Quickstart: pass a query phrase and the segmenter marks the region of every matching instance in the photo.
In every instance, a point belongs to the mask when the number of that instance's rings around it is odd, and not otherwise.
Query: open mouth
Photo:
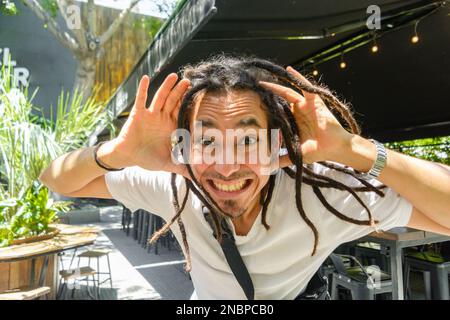
[[[211,188],[217,193],[221,195],[227,195],[232,196],[237,195],[243,192],[248,189],[251,184],[253,180],[251,179],[246,179],[231,181],[227,181],[227,182],[208,179],[207,181]]]

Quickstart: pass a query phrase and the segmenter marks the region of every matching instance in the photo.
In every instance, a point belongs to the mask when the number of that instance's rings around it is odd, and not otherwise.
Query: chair
[[[367,266],[370,265],[375,265],[379,266],[381,270],[388,272],[390,271],[389,258],[388,260],[387,252],[386,248],[377,243],[369,242],[362,242],[357,244],[354,248],[354,255],[362,264]]]
[[[139,223],[140,213],[141,210],[137,210],[132,213],[133,226],[132,233],[134,241],[135,240],[139,239],[138,238]]]
[[[157,256],[158,252],[158,246],[160,242],[161,238],[151,245],[150,246],[149,242],[154,233],[160,229],[163,225],[163,221],[162,218],[154,214],[150,213],[149,214],[149,220],[147,236],[146,244],[147,246],[147,252],[150,253],[153,246],[154,252]]]
[[[45,297],[48,301],[48,296],[51,291],[50,287],[44,286],[40,287],[39,287],[31,289],[27,287],[23,287],[15,289],[8,290],[4,292],[0,293],[0,300],[28,300],[39,299],[43,297]]]
[[[89,267],[80,267],[78,263],[78,268],[71,268],[77,249],[75,249],[72,255],[70,263],[68,269],[64,269],[64,264],[62,258],[64,252],[59,254],[60,264],[63,269],[59,271],[60,279],[58,288],[58,292],[56,297],[59,301],[64,298],[67,290],[68,290],[68,284],[72,279],[74,283],[72,284],[71,293],[72,298],[74,297],[76,286],[79,281],[86,281],[86,286],[87,292],[90,298],[95,299],[95,298],[91,293],[89,289],[89,282],[92,281],[95,292],[96,290],[96,279],[95,281],[96,270]]]
[[[123,205],[122,216],[122,231],[123,229],[126,233],[128,237],[129,236],[131,220],[132,220],[132,214],[130,210],[124,206]]]
[[[170,229],[166,234],[165,234],[160,237],[154,244],[150,245],[148,243],[154,233],[160,229],[164,224],[164,220],[160,216],[147,212],[148,218],[146,225],[145,240],[146,238],[145,245],[146,249],[147,247],[147,252],[150,253],[152,246],[154,249],[154,253],[158,255],[159,249],[159,244],[167,247],[168,251],[172,251],[172,247],[181,251],[181,249],[178,245],[177,241],[174,235]]]
[[[111,289],[113,288],[111,268],[110,263],[109,254],[111,251],[110,249],[102,248],[93,248],[95,249],[88,250],[78,255],[78,265],[80,265],[81,258],[88,258],[88,269],[94,270],[94,274],[95,274],[97,278],[96,283],[97,281],[97,289],[96,293],[97,295],[97,299],[101,298],[100,297],[100,285],[108,281],[110,282]],[[100,271],[100,257],[106,257],[108,268],[108,272],[104,272]],[[97,270],[95,270],[90,268],[91,264],[91,259],[97,259]],[[101,281],[99,276],[104,274],[109,276]]]
[[[392,283],[390,275],[382,271],[376,266],[364,266],[353,256],[346,255],[330,254],[330,258],[335,266],[335,270],[332,277],[332,285],[331,296],[332,300],[337,300],[338,296],[338,286],[343,287],[349,290],[353,299],[356,300],[375,300],[376,295],[384,293],[392,293]],[[345,266],[343,259],[344,258],[350,259],[356,266]]]
[[[408,297],[411,297],[410,280],[410,274],[412,270],[419,271],[423,273],[425,288],[426,299],[449,300],[449,285],[450,261],[446,261],[441,255],[431,252],[417,252],[408,254],[405,258],[405,286]]]

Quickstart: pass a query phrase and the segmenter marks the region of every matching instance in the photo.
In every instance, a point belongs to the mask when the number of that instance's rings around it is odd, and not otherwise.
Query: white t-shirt
[[[236,236],[232,223],[230,223],[239,250],[253,281],[255,292],[255,299],[293,299],[304,289],[311,278],[331,252],[341,244],[361,237],[375,231],[372,227],[353,224],[340,219],[327,210],[314,193],[311,186],[302,183],[302,197],[304,210],[319,232],[319,241],[316,254],[311,257],[314,241],[313,233],[300,216],[295,204],[295,181],[280,169],[277,174],[276,183],[266,218],[271,229],[266,230],[262,224],[259,216],[246,236]],[[199,199],[191,193],[181,216],[185,226],[192,262],[191,276],[198,299],[246,299],[245,295],[226,261],[220,246],[213,236],[211,228],[203,216]],[[148,171],[138,167],[131,167],[119,172],[106,173],[106,184],[112,196],[131,210],[143,209],[169,220],[175,213],[172,203],[172,194],[170,182],[170,173]],[[412,205],[390,188],[384,188],[385,197],[381,197],[372,192],[357,192],[369,208],[375,219],[380,221],[377,227],[381,230],[387,230],[395,227],[406,226],[409,221],[412,210]],[[355,219],[368,220],[367,212],[349,192],[330,188],[320,188],[329,203],[340,212]],[[324,174],[349,186],[362,186],[357,180],[344,173],[330,169],[319,164],[313,164],[313,171]],[[185,194],[185,185],[181,177],[177,177],[178,197],[181,201]],[[182,243],[178,223],[173,223],[172,230],[178,241]],[[370,180],[372,184],[381,185],[378,180]]]

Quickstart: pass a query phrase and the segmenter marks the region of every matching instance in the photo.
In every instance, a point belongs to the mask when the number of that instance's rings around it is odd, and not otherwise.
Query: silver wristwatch
[[[385,166],[387,161],[387,153],[385,148],[383,144],[373,139],[368,139],[376,145],[377,151],[377,157],[371,169],[366,173],[356,173],[355,176],[360,179],[367,180],[379,178],[378,177],[381,171]]]

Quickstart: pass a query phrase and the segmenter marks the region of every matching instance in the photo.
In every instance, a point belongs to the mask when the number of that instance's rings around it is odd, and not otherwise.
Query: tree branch
[[[128,15],[129,13],[133,8],[140,0],[131,0],[130,4],[128,8],[124,9],[109,27],[100,37],[100,46],[101,46],[109,40],[123,21]]]
[[[62,45],[67,48],[71,51],[74,52],[78,51],[79,46],[75,39],[66,32],[62,33],[60,28],[58,24],[49,15],[42,7],[37,0],[23,0],[35,14],[35,15],[47,25],[47,29],[51,32]]]
[[[87,43],[86,38],[85,31],[82,25],[81,23],[79,29],[70,29],[74,34],[76,39],[80,45],[80,49],[83,50],[87,49]],[[67,6],[70,5],[74,5],[74,1],[72,0],[56,0],[60,12],[66,23],[68,23],[67,10]],[[81,16],[80,19],[81,21]]]
[[[87,17],[87,24],[88,32],[92,35],[94,35],[93,31],[94,19],[94,0],[88,0],[87,9],[88,12]]]

